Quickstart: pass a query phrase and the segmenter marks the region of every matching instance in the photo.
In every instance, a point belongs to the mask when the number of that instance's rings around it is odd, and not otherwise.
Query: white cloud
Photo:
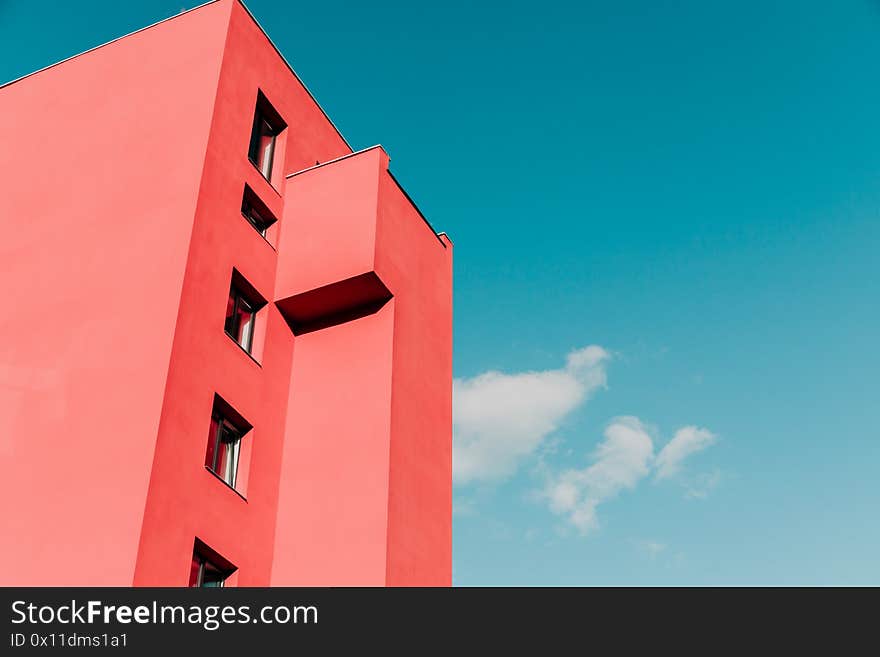
[[[716,468],[711,471],[699,474],[691,481],[685,483],[685,499],[705,499],[711,491],[721,483],[722,475],[720,469]]]
[[[601,347],[593,345],[569,353],[564,367],[560,369],[509,374],[491,371],[469,379],[455,379],[453,386],[454,412],[453,473],[455,484],[462,484],[482,480],[499,480],[513,473],[522,459],[534,452],[568,415],[586,401],[595,390],[606,385],[606,365],[611,356]]]
[[[550,477],[541,495],[554,513],[564,516],[584,536],[599,526],[597,509],[602,503],[615,497],[622,491],[633,489],[654,470],[656,480],[671,478],[678,473],[687,457],[710,446],[716,439],[715,435],[706,429],[690,426],[680,428],[655,458],[654,453],[654,441],[647,427],[637,417],[621,417],[615,419],[605,428],[603,440],[592,455],[592,464],[583,469],[569,469]],[[687,497],[704,497],[720,481],[720,472],[716,469],[712,474],[699,475],[687,488]],[[660,552],[664,545],[645,546],[648,551]]]
[[[593,345],[569,352],[564,366],[557,369],[509,374],[491,370],[472,378],[456,379],[453,384],[453,476],[455,485],[502,480],[514,473],[523,460],[529,457],[542,462],[547,455],[557,452],[559,436],[551,437],[569,415],[586,402],[596,390],[607,386],[606,368],[611,355],[600,346]],[[583,469],[570,468],[548,476],[544,488],[536,493],[557,514],[563,516],[584,535],[600,526],[596,511],[599,506],[653,474],[656,481],[677,477],[688,457],[707,448],[715,442],[717,436],[706,428],[687,426],[679,428],[668,443],[655,456],[653,435],[638,417],[628,416],[613,419],[604,430],[604,437],[591,456],[591,463]],[[689,497],[704,497],[719,481],[718,471],[683,483]],[[456,500],[455,515],[475,514],[473,500]],[[663,545],[657,544],[644,549],[656,553],[662,551]]]
[[[656,469],[655,479],[660,480],[669,478],[679,473],[683,461],[690,455],[706,449],[716,440],[716,435],[707,429],[694,426],[686,426],[678,430],[670,441],[662,448],[657,457],[655,465]]]
[[[652,559],[656,558],[661,553],[666,550],[667,546],[665,543],[653,540],[636,541],[636,546]]]
[[[639,481],[649,474],[653,453],[653,441],[643,424],[636,417],[622,417],[614,420],[606,427],[603,440],[593,454],[594,463],[582,470],[569,469],[551,478],[544,490],[544,494],[553,512],[565,516],[583,535],[598,527],[596,509],[602,503],[614,497],[623,490],[635,488]]]

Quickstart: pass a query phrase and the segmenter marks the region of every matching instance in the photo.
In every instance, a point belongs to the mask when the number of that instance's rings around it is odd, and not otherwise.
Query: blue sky
[[[397,176],[431,221],[455,240],[456,510],[454,521],[455,584],[880,584],[880,431],[878,427],[880,302],[880,2],[734,2],[494,3],[309,3],[251,0],[249,6],[355,148],[384,143]],[[0,79],[11,79],[193,5],[172,1],[47,3],[0,0]]]

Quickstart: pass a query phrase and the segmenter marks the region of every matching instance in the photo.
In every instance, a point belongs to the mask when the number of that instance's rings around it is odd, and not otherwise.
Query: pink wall
[[[0,480],[0,562],[5,563],[3,585],[113,585],[131,583],[188,248],[223,47],[228,8],[219,3],[179,17],[63,63],[0,89],[0,164],[4,217],[0,247],[7,282],[0,328],[0,413],[4,420],[0,451],[8,466]]]
[[[387,171],[389,157],[379,146],[289,177],[275,296],[281,309],[296,317],[304,290],[315,288],[326,297],[335,291],[333,281],[369,272],[393,298],[378,314],[297,337],[281,481],[272,583],[327,585],[351,583],[409,585],[450,585],[451,574],[451,242],[435,234]],[[338,313],[373,299],[339,294],[324,305]],[[377,518],[381,506],[381,534],[362,518]],[[351,465],[360,460],[365,471],[354,477]],[[363,370],[361,364],[367,356],[379,359]],[[372,556],[382,555],[380,573]],[[383,318],[381,335],[372,325]]]
[[[280,220],[283,212],[283,172],[347,153],[348,147],[239,3],[225,0],[221,4],[231,14],[185,278],[144,521],[135,583],[139,585],[184,585],[195,536],[239,567],[239,586],[269,585],[279,477],[294,336],[271,302],[261,317],[268,325],[260,364],[243,352],[223,331],[223,320],[233,267],[266,299],[272,300],[278,254],[239,213],[245,182]],[[244,441],[253,441],[246,502],[203,468],[212,399],[216,391],[254,426]],[[276,163],[273,184],[268,183],[246,157],[258,88],[288,124],[284,163]],[[279,224],[280,237],[284,239],[285,225]]]
[[[452,244],[445,235],[439,238],[426,223],[387,170],[383,170],[379,182],[379,214],[376,247],[376,272],[388,285],[397,299],[394,334],[388,537],[387,584],[392,586],[413,585],[451,586],[452,417]]]
[[[375,314],[297,337],[288,408],[287,434],[283,457],[272,582],[272,586],[382,586],[385,582],[389,450],[390,446],[391,373],[394,308],[393,300]]]
[[[0,167],[6,216],[0,248],[8,275],[7,311],[0,319],[0,410],[6,423],[0,439],[0,456],[14,465],[0,480],[0,562],[10,565],[0,585],[186,585],[194,539],[198,538],[239,568],[234,584],[446,584],[450,583],[451,463],[451,244],[436,237],[388,174],[385,150],[377,147],[287,179],[285,175],[350,154],[349,147],[237,0],[219,0],[0,89]],[[214,395],[219,394],[249,422],[238,494],[203,467]],[[233,267],[269,302],[260,314],[259,349],[253,359],[223,332],[223,320]],[[258,88],[288,124],[271,183],[246,158]],[[279,220],[277,252],[239,213],[246,182]],[[326,316],[377,299],[385,304],[293,334],[289,309]],[[365,276],[340,292],[338,281],[356,273]]]
[[[369,272],[374,269],[380,161],[384,154],[381,148],[376,147],[335,162],[312,168],[289,178],[286,189],[287,201],[280,247],[276,297],[281,299]]]

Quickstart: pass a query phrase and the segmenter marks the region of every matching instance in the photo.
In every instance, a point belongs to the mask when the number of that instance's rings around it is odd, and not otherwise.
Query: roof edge
[[[236,0],[242,7],[251,19],[259,29],[285,65],[293,75],[303,88],[348,148],[353,151],[353,148],[346,138],[332,120],[311,91],[296,72],[273,41],[243,0]]]
[[[443,238],[446,237],[451,245],[452,241],[446,233],[437,231],[402,185],[397,179],[389,168],[385,168],[386,171],[391,179],[425,224],[428,227],[444,248],[448,248],[446,243]],[[286,174],[285,180],[346,159],[357,156],[376,149],[382,150],[390,161],[387,151],[380,143],[321,163],[319,163],[301,170]]]
[[[201,4],[173,15],[80,52],[9,81],[0,84],[0,89],[4,88],[37,74],[131,36],[152,28],[183,15],[221,1],[222,0],[208,0]],[[283,62],[303,88],[348,148],[353,151],[352,146],[332,120],[311,91],[296,72],[248,7],[242,0],[235,0],[240,4],[247,14],[258,28]]]
[[[305,168],[285,175],[285,180],[310,171],[319,168],[362,154],[375,149],[380,149],[388,153],[380,143],[372,146],[337,157]]]
[[[60,65],[126,38],[147,30],[191,12],[195,11],[204,7],[222,1],[220,0],[208,0],[201,4],[158,21],[95,46],[65,58],[9,81],[0,84],[1,89]]]

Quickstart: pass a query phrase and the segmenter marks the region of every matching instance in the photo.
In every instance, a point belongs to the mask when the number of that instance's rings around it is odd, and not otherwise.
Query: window
[[[194,552],[192,560],[189,587],[211,587],[215,588],[222,587],[228,575],[206,558]]]
[[[225,582],[236,569],[224,559],[196,538],[191,563],[188,587],[195,587],[219,588],[224,586]]]
[[[268,229],[275,223],[276,219],[251,189],[246,184],[242,202],[241,213],[249,222],[263,237],[268,239]]]
[[[215,394],[211,413],[204,464],[207,469],[243,497],[243,491],[238,489],[246,487],[247,480],[247,468],[250,461],[250,443],[242,444],[244,439],[252,429],[252,425],[223,398]]]
[[[231,422],[217,410],[212,414],[205,465],[222,479],[230,486],[234,488],[236,483],[242,434]]]
[[[236,341],[248,354],[252,352],[255,315],[255,310],[253,306],[234,285],[230,290],[227,306],[224,326],[226,333]]]
[[[265,314],[264,310],[267,305],[267,301],[237,270],[233,268],[224,319],[224,329],[227,335],[235,341],[257,364],[261,355],[264,342],[265,330]]]
[[[248,154],[251,161],[267,180],[271,180],[272,169],[277,137],[287,126],[268,102],[262,92],[258,92],[258,95]]]

